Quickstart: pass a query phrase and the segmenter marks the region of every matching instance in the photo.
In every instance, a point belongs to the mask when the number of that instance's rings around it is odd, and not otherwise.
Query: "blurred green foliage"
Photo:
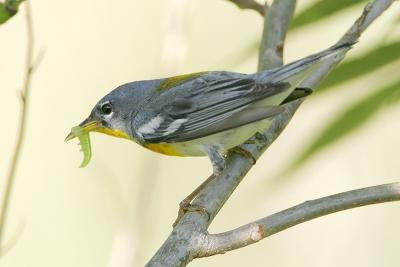
[[[396,60],[400,59],[400,41],[396,41],[385,45],[379,45],[374,48],[361,56],[351,60],[349,60],[339,65],[323,82],[319,87],[317,92],[321,92],[330,88],[348,81],[362,76],[374,71],[379,68],[396,61]]]
[[[7,21],[18,12],[19,5],[26,0],[7,0],[4,2],[0,2],[0,24],[2,24],[6,22]]]
[[[339,140],[345,136],[360,128],[364,124],[383,108],[387,108],[392,104],[400,102],[400,79],[396,82],[384,87],[380,88],[375,92],[367,96],[361,100],[353,104],[338,115],[334,119],[321,133],[318,137],[314,139],[307,149],[306,148],[288,170],[292,170],[299,166],[314,155],[315,153]]]
[[[314,23],[320,19],[324,19],[341,11],[348,8],[353,6],[368,1],[366,0],[319,0],[295,16],[291,24],[291,29],[292,29],[308,25],[309,24]]]
[[[337,115],[312,141],[296,158],[294,162],[287,167],[287,171],[292,172],[304,164],[315,155],[322,150],[337,142],[352,133],[364,125],[380,111],[394,103],[398,103],[400,99],[400,80],[390,85],[385,84],[383,79],[383,86],[377,89],[374,94],[366,95],[364,92],[360,92],[360,100],[352,104]],[[332,72],[322,83],[316,92],[322,92],[366,75],[374,75],[374,71],[400,60],[400,40],[396,40],[384,44],[384,40],[380,40],[379,44],[363,54],[350,60],[346,60],[335,69]],[[309,25],[329,16],[338,15],[344,10],[367,0],[319,0],[298,14],[293,20],[291,27],[293,29]],[[394,72],[386,77],[389,82],[399,78],[399,72]],[[393,28],[398,27],[399,17],[393,23]]]
[[[10,12],[9,13],[4,3],[0,3],[0,24],[3,24],[5,22],[12,16]]]

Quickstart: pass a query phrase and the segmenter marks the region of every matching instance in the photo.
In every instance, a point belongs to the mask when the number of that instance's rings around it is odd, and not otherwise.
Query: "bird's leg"
[[[213,181],[215,177],[221,173],[225,166],[225,161],[223,156],[219,152],[218,148],[214,146],[208,146],[206,149],[208,155],[211,160],[213,167],[213,174],[210,176],[203,182],[190,194],[186,198],[180,202],[180,206],[179,208],[178,215],[173,225],[174,228],[186,212],[204,212],[210,220],[210,215],[207,210],[203,207],[196,205],[190,204],[208,184]]]
[[[225,160],[224,156],[220,153],[218,147],[214,146],[208,146],[206,150],[207,150],[207,153],[211,161],[213,168],[213,175],[217,176],[218,175],[224,170],[225,166]]]
[[[209,214],[205,208],[200,206],[191,204],[191,202],[195,199],[205,186],[215,178],[215,174],[213,174],[210,176],[204,181],[190,194],[184,199],[180,202],[179,207],[178,215],[174,223],[173,222],[173,227],[177,226],[176,225],[180,220],[186,212],[203,212],[207,215],[209,220],[210,215]]]

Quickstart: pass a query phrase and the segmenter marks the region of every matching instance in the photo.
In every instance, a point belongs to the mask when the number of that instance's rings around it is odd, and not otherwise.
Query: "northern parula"
[[[163,79],[136,81],[119,86],[101,99],[95,106],[88,117],[79,126],[86,130],[99,132],[131,140],[155,152],[175,156],[208,156],[211,160],[215,174],[219,173],[224,167],[224,154],[230,149],[243,143],[259,131],[266,129],[274,116],[281,113],[283,109],[281,105],[309,94],[311,89],[298,88],[299,84],[304,80],[328,58],[342,55],[352,47],[350,43],[335,46],[278,68],[251,74],[245,74],[223,71],[211,71],[182,75]],[[77,137],[71,132],[66,140]]]

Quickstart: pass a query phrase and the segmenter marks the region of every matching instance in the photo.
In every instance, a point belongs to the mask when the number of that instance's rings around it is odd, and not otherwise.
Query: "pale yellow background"
[[[44,48],[45,56],[33,80],[26,141],[16,179],[4,241],[10,241],[20,231],[18,241],[0,261],[2,267],[108,267],[142,266],[155,252],[170,232],[179,201],[200,183],[211,171],[207,158],[176,158],[155,154],[127,141],[96,134],[92,135],[93,157],[89,167],[82,169],[77,168],[82,158],[75,141],[64,143],[64,139],[70,128],[84,119],[98,99],[120,84],[135,80],[210,69],[252,72],[256,69],[256,54],[241,64],[235,64],[235,60],[244,47],[260,37],[262,20],[256,12],[240,10],[224,0],[129,0],[119,1],[103,0],[67,1],[33,0],[32,4],[37,52]],[[228,230],[303,201],[355,188],[396,181],[400,178],[400,106],[394,106],[378,114],[368,125],[321,153],[290,178],[273,179],[319,131],[337,111],[361,96],[363,91],[372,91],[388,73],[400,70],[400,61],[373,75],[331,91],[319,97],[312,96],[301,108],[285,132],[255,166],[222,210],[210,228],[211,233]],[[400,204],[393,203],[339,213],[306,223],[264,240],[257,244],[224,255],[194,261],[191,266],[345,266],[399,266],[400,231]],[[3,184],[13,148],[19,109],[18,92],[22,84],[26,39],[23,8],[22,12],[0,28],[0,79],[1,83],[0,180]],[[288,62],[332,45],[351,24],[363,7],[358,6],[347,11],[339,18],[332,18],[312,27],[294,32],[289,36],[285,53]],[[396,3],[366,33],[349,56],[354,56],[380,40],[388,33],[391,22],[400,13],[400,3]],[[300,1],[299,9],[310,1]]]

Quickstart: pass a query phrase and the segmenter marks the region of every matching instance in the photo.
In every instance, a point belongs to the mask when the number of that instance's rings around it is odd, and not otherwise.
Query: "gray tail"
[[[355,42],[351,43],[346,43],[338,45],[335,45],[327,49],[320,52],[290,63],[281,67],[276,68],[268,71],[261,72],[254,74],[254,77],[257,81],[262,82],[268,80],[271,82],[276,82],[284,80],[306,70],[318,62],[320,62],[327,58],[334,57],[332,56],[340,55],[345,53],[352,48]]]

